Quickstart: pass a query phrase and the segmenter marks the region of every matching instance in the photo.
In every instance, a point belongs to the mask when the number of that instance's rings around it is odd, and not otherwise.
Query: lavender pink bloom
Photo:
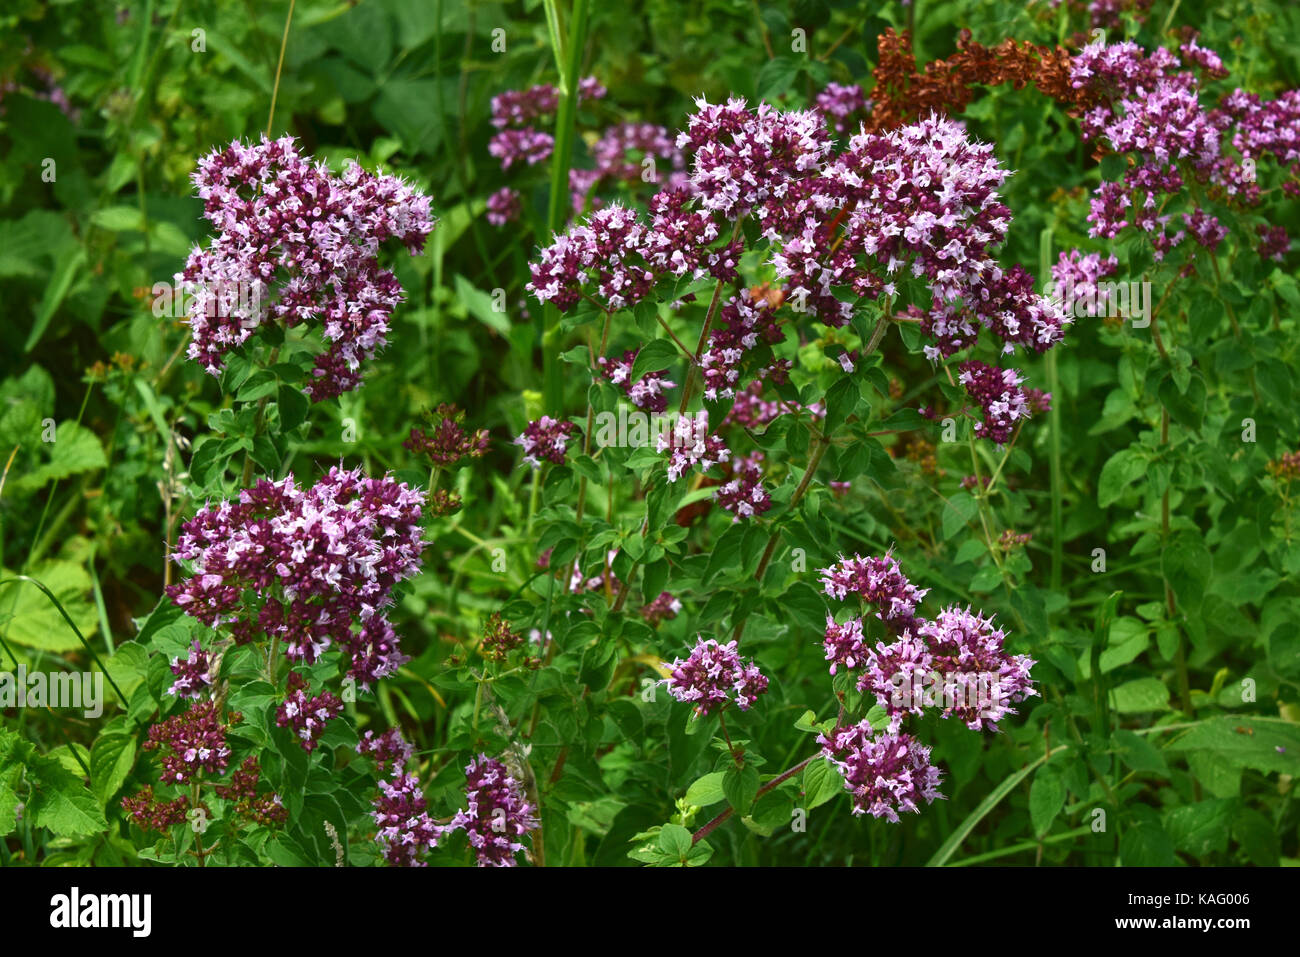
[[[543,461],[548,461],[561,466],[565,462],[567,443],[577,430],[577,426],[570,422],[557,420],[544,414],[540,419],[527,425],[524,431],[514,440],[514,444],[521,446],[524,452],[523,461],[535,469],[540,468]]]
[[[360,471],[334,468],[311,488],[301,490],[291,475],[279,482],[262,480],[235,501],[206,506],[182,527],[173,557],[191,567],[190,577],[167,588],[167,595],[187,613],[213,628],[226,624],[239,644],[261,637],[277,637],[290,661],[310,664],[335,645],[350,659],[349,674],[363,689],[391,673],[406,660],[383,612],[393,603],[392,588],[419,572],[422,548],[420,521],[423,493],[387,477],[371,480]]]
[[[828,736],[818,735],[824,758],[839,770],[852,801],[852,812],[856,815],[865,813],[897,823],[901,812],[919,813],[922,801],[928,804],[944,796],[938,792],[941,773],[930,761],[930,750],[908,734],[875,733],[868,721],[837,729]]]
[[[822,587],[828,596],[843,600],[852,595],[877,607],[877,616],[893,633],[901,633],[914,628],[916,607],[929,591],[914,587],[902,572],[896,560],[888,553],[881,557],[863,557],[856,555],[850,559],[841,559],[838,563],[820,571]]]
[[[664,412],[667,406],[666,390],[676,387],[676,383],[667,379],[665,372],[659,371],[645,373],[634,382],[631,377],[633,365],[639,350],[627,350],[621,358],[612,359],[602,356],[596,361],[601,375],[621,390],[637,408],[656,414]]]
[[[1032,414],[1025,390],[1021,389],[1022,377],[1014,368],[1000,369],[975,360],[969,360],[960,364],[958,380],[982,411],[983,419],[975,425],[975,434],[982,438],[987,438],[999,445],[1005,444],[1014,432],[1017,424]]]
[[[452,820],[451,827],[463,829],[475,853],[478,866],[510,867],[516,864],[515,854],[525,846],[519,840],[540,826],[535,807],[527,800],[523,785],[510,774],[502,762],[481,754],[466,767],[466,808],[458,812]]]
[[[237,141],[202,158],[192,179],[216,234],[207,247],[196,247],[175,280],[179,289],[195,289],[188,306],[191,338],[188,354],[214,376],[221,372],[227,354],[245,343],[260,326],[272,321],[287,329],[306,324],[317,326],[325,342],[306,390],[313,401],[336,396],[359,386],[361,364],[386,345],[391,313],[404,294],[393,273],[379,266],[379,248],[391,239],[401,242],[412,255],[419,254],[434,225],[428,198],[397,177],[371,174],[353,162],[338,176],[319,163],[313,165],[299,153],[291,136],[247,146]]]
[[[1036,661],[1024,655],[1010,655],[1004,650],[1005,632],[994,625],[992,620],[970,610],[952,606],[942,610],[933,621],[922,622],[918,632],[933,655],[933,667],[943,675],[943,686],[958,689],[942,716],[960,718],[973,730],[997,730],[998,723],[1008,714],[1017,713],[1010,706],[1038,693],[1032,686],[1030,671]],[[977,694],[982,680],[987,696]]]
[[[694,703],[696,717],[707,716],[733,703],[743,711],[747,711],[767,688],[768,680],[752,661],[743,660],[737,652],[737,643],[732,641],[724,645],[713,639],[699,638],[687,659],[677,659],[670,665],[671,675],[662,682],[677,701]]]

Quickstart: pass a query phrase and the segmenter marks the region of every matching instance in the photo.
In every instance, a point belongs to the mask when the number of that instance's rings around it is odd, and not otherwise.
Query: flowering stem
[[[814,440],[812,454],[807,468],[789,503],[789,508],[793,509],[804,495],[826,451],[831,443],[828,435]],[[755,580],[761,583],[773,556],[781,532],[777,529],[772,532],[755,573]],[[741,617],[736,623],[733,633],[733,640],[739,641],[747,618]]]
[[[701,357],[705,349],[718,306],[724,281],[719,279],[716,283],[694,355],[694,362],[688,370],[686,383],[683,388],[682,399],[679,408],[679,415],[685,415],[696,384]],[[730,242],[734,243],[740,232],[743,216],[736,221]]]
[[[735,748],[730,738],[725,721],[725,714],[719,712],[720,729],[732,758],[737,767],[741,767],[743,763],[742,757],[738,756]]]
[[[526,528],[530,538],[534,517],[539,503],[540,483],[540,469],[533,470],[529,502],[529,509]]]
[[[1191,700],[1189,678],[1186,657],[1186,639],[1183,630],[1179,628],[1178,642],[1174,657],[1180,701],[1184,712],[1195,719],[1195,710]],[[1162,497],[1162,537],[1163,547],[1168,548],[1170,531],[1170,511],[1169,490],[1167,486]],[[1177,613],[1177,605],[1174,592],[1166,576],[1164,586],[1167,613],[1172,623]],[[1169,439],[1169,412],[1167,406],[1162,409],[1161,426],[1161,445],[1167,447]]]
[[[484,682],[482,674],[477,677],[477,686],[472,721],[472,730],[477,736],[478,722],[483,696],[483,690]]]
[[[290,27],[295,5],[295,0],[290,0],[288,13],[286,19],[273,87],[266,133],[268,139],[271,134],[274,115],[281,75]]]
[[[888,306],[878,320],[868,343],[864,349],[862,355],[867,356],[874,352],[883,337],[886,328],[886,324],[888,317]]]
[[[590,455],[591,436],[594,426],[594,408],[588,400],[587,419],[586,427],[583,438],[583,455]],[[580,477],[578,501],[576,511],[576,520],[580,524],[584,514],[586,494],[588,481],[585,474]],[[606,311],[602,331],[599,358],[603,358],[610,330],[612,313]],[[594,381],[598,369],[597,355],[589,344],[590,362]]]
[[[986,497],[984,493],[985,489],[978,463],[973,431],[968,434],[968,441],[972,462],[972,466],[976,482],[973,490],[984,534],[990,553],[999,572],[1003,572],[1001,553],[995,544]]]
[[[207,853],[204,848],[201,831],[196,829],[193,831],[197,850],[196,855],[199,867],[204,867]],[[199,785],[197,781],[191,781],[191,809],[200,809],[200,798]]]
[[[821,461],[830,444],[829,438],[824,437],[820,440],[815,440],[813,451],[807,468],[789,503],[789,507],[793,508],[801,499],[806,492]],[[761,581],[767,569],[779,538],[779,531],[774,531],[769,541],[755,574],[755,579]]]
[[[755,801],[801,771],[814,760],[820,756],[819,752],[810,756],[777,776],[760,787],[755,795]],[[692,844],[697,843],[705,838],[728,819],[734,811],[733,807],[728,807],[694,833],[692,837]]]
[[[261,436],[265,426],[265,411],[269,396],[263,396],[259,401],[254,421],[253,446],[255,447],[256,439]],[[254,461],[252,447],[246,452],[241,481],[241,487],[246,489],[251,485]],[[268,365],[273,367],[278,360],[279,352],[278,345],[270,353]]]
[[[679,339],[672,330],[662,318],[656,314],[656,319],[671,339],[691,362],[691,369],[694,369],[695,358],[690,349],[683,343]]]
[[[588,0],[574,0],[572,8],[567,39],[560,35],[558,14],[553,3],[548,4],[548,24],[551,29],[550,38],[557,65],[562,64],[560,101],[557,108],[547,218],[548,232],[553,236],[561,230],[565,216],[565,207],[569,197],[568,182],[579,94],[579,73],[587,31],[588,15]],[[544,310],[540,329],[543,366],[543,392],[547,411],[558,411],[563,400],[563,382],[556,349],[550,347],[547,341],[556,330],[553,306]]]
[[[724,281],[720,280],[716,284],[710,304],[694,355],[694,361],[688,369],[686,382],[683,388],[682,398],[679,408],[679,415],[685,415],[694,391],[699,361],[707,341]]]

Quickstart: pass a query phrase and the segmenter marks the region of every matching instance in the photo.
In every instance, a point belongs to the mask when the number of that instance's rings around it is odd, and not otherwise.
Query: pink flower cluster
[[[746,288],[723,299],[713,318],[700,362],[706,401],[746,392],[757,378],[784,382],[789,360],[773,358],[769,349],[788,339],[773,305],[786,302],[794,312],[836,327],[852,320],[857,300],[883,300],[887,307],[917,282],[929,293],[926,308],[897,307],[915,315],[931,340],[924,352],[935,362],[972,347],[983,328],[1000,340],[1004,354],[1020,348],[1039,354],[1061,341],[1071,319],[1058,300],[1034,292],[1034,278],[1019,264],[1003,269],[995,255],[1007,236],[1011,213],[998,197],[1006,175],[989,145],[970,140],[961,124],[937,116],[885,133],[860,133],[837,153],[818,111],[784,113],[764,104],[749,110],[742,99],[719,105],[701,99],[676,143],[686,159],[689,176],[684,186],[667,186],[651,199],[649,223],[621,205],[602,209],[543,249],[533,264],[529,291],[565,312],[585,300],[608,312],[626,309],[644,300],[661,280],[710,275],[732,283],[744,244],[737,220],[752,218],[767,245],[767,262],[784,285],[778,297],[756,297]],[[824,106],[854,107],[860,93],[844,88],[829,91]],[[851,355],[842,364],[849,375],[856,366]]]
[[[415,775],[403,772],[399,767],[391,779],[379,781],[380,795],[374,800],[372,815],[378,828],[376,839],[384,849],[387,862],[395,866],[425,866],[420,855],[435,848],[451,828],[435,823],[428,813],[427,802],[418,779]]]
[[[719,311],[715,326],[710,332],[706,347],[699,360],[705,386],[704,395],[710,400],[732,396],[739,382],[746,358],[761,344],[775,344],[783,339],[784,335],[764,299],[754,299],[748,289],[742,289],[740,293],[730,299]],[[771,366],[758,372],[760,379],[763,372],[771,372]]]
[[[707,410],[701,410],[696,417],[684,416],[678,418],[672,428],[661,433],[657,441],[657,451],[668,455],[667,476],[669,482],[677,482],[688,470],[698,467],[702,472],[730,460],[732,453],[720,436],[708,433]]]
[[[852,595],[877,607],[877,616],[891,632],[902,633],[915,627],[915,610],[929,589],[919,589],[910,583],[891,554],[880,557],[863,557],[856,555],[850,559],[842,559],[836,564],[820,570],[821,583],[826,594],[842,601]]]
[[[1213,252],[1228,232],[1216,217],[1198,206],[1184,212],[1164,211],[1183,190],[1187,173],[1222,197],[1252,206],[1261,201],[1265,159],[1284,170],[1280,188],[1290,196],[1300,195],[1300,90],[1288,90],[1270,103],[1237,88],[1211,110],[1201,105],[1199,82],[1194,70],[1183,69],[1179,56],[1161,47],[1148,53],[1131,41],[1109,44],[1101,39],[1086,46],[1073,60],[1071,78],[1074,88],[1089,90],[1101,101],[1083,116],[1083,136],[1133,158],[1120,181],[1104,181],[1094,195],[1088,218],[1093,236],[1111,239],[1130,226],[1148,233],[1158,261],[1189,236]],[[1200,47],[1194,39],[1180,47],[1181,58],[1212,78],[1227,75],[1216,52]]]
[[[824,758],[838,769],[850,794],[854,815],[865,813],[897,823],[901,812],[919,813],[922,800],[927,804],[943,797],[938,791],[941,773],[930,761],[930,750],[908,734],[876,733],[866,720],[857,724],[838,728],[829,735],[818,735]]]
[[[458,812],[452,820],[450,827],[464,830],[470,845],[474,850],[478,866],[510,867],[516,864],[515,854],[524,848],[519,839],[539,827],[536,809],[526,798],[522,784],[513,777],[502,762],[481,754],[466,767],[466,808]]]
[[[915,614],[924,593],[909,584],[891,555],[880,558],[853,558],[821,571],[825,593],[842,601],[854,595],[881,608],[878,615],[892,636],[892,642],[879,641],[871,648],[860,617],[839,623],[828,614],[823,644],[832,676],[842,667],[850,671],[861,669],[857,690],[873,695],[890,719],[889,731],[896,734],[906,714],[922,714],[924,707],[944,705],[943,717],[960,717],[972,730],[993,729],[1005,715],[1016,713],[1010,706],[1036,694],[1029,673],[1035,661],[1023,655],[1010,655],[1004,650],[1005,632],[994,626],[992,619],[954,606],[942,609],[932,621]]]
[[[211,668],[212,664],[209,653],[202,648],[198,639],[194,639],[185,661],[174,656],[169,667],[176,679],[170,687],[168,693],[177,697],[197,699],[203,690],[212,684]]]
[[[958,380],[982,411],[983,419],[974,426],[976,436],[990,439],[1000,446],[1009,439],[1020,421],[1031,416],[1031,411],[1027,394],[1021,387],[1024,378],[1013,368],[1000,369],[973,359],[960,363]]]
[[[826,122],[839,134],[843,134],[850,129],[852,119],[865,117],[871,106],[871,101],[865,98],[859,84],[843,85],[831,81],[816,97],[815,107],[824,117]]]
[[[522,214],[521,199],[519,192],[510,187],[503,187],[489,196],[486,202],[486,217],[490,225],[500,227],[518,220]]]
[[[237,501],[205,506],[182,529],[174,554],[176,561],[191,564],[191,576],[165,590],[170,598],[187,613],[213,628],[226,623],[238,644],[263,636],[278,638],[290,662],[311,664],[334,644],[350,659],[348,674],[363,689],[391,673],[406,660],[383,611],[391,604],[394,585],[418,573],[422,548],[420,520],[424,494],[390,478],[370,479],[360,471],[335,468],[309,489],[300,489],[290,475],[280,482],[261,480],[251,489],[242,491]]]
[[[379,782],[380,792],[374,802],[373,816],[379,829],[376,835],[389,863],[398,866],[425,866],[421,856],[457,830],[463,830],[480,866],[515,866],[515,854],[524,847],[520,839],[539,826],[536,809],[526,798],[522,784],[512,776],[502,762],[480,754],[466,766],[466,807],[457,812],[446,825],[439,824],[428,815],[427,802],[418,778],[405,770],[413,752],[398,730],[393,729],[376,738],[370,731],[356,750],[373,756],[380,771],[389,770],[390,778]]]
[[[861,618],[853,618],[843,624],[838,623],[828,613],[823,642],[826,660],[830,662],[829,673],[834,676],[841,667],[851,670],[861,665],[869,651],[866,638],[863,633],[863,624]]]
[[[888,646],[881,641],[867,656],[857,688],[875,696],[877,703],[890,717],[890,729],[896,732],[906,714],[920,715],[926,707],[943,707],[942,717],[957,717],[973,730],[998,730],[998,723],[1008,714],[1017,713],[1010,706],[1038,693],[1032,686],[1030,671],[1035,661],[1023,655],[1009,655],[1004,651],[1005,632],[993,625],[992,619],[954,606],[942,610],[934,620],[921,620],[914,635],[909,633]]]
[[[641,609],[641,615],[650,626],[655,627],[663,621],[674,619],[682,609],[682,602],[670,593],[665,591],[660,593],[657,597]]]
[[[762,482],[762,468],[763,452],[756,451],[748,456],[737,457],[732,462],[731,479],[722,485],[715,494],[715,499],[722,508],[732,513],[735,521],[760,515],[771,509],[772,503],[770,496]]]
[[[656,160],[662,160],[669,165],[668,186],[684,185],[683,157],[664,127],[652,123],[617,123],[605,129],[590,149],[595,166],[591,169],[571,169],[569,175],[572,204],[575,215],[581,213],[589,201],[595,209],[604,204],[594,193],[606,187],[617,184],[635,184],[639,181],[657,182],[661,179]]]
[[[696,109],[677,138],[677,147],[690,153],[690,188],[703,209],[733,221],[752,212],[764,227],[768,220],[782,218],[781,208],[785,206],[795,185],[820,169],[832,147],[820,115],[814,111],[783,112],[763,102],[751,112],[744,99],[732,97],[724,104],[711,104],[702,97],[695,101]]]
[[[989,144],[972,142],[960,124],[934,115],[917,123],[881,134],[863,133],[851,138],[848,147],[809,186],[809,197],[794,211],[792,235],[773,259],[779,278],[787,279],[787,297],[804,296],[809,312],[831,325],[844,325],[852,316],[852,302],[837,297],[834,290],[843,288],[859,298],[894,298],[903,279],[910,274],[929,285],[932,301],[921,328],[936,341],[925,350],[933,361],[973,344],[981,326],[1004,339],[1007,351],[1017,343],[1040,353],[1061,340],[1068,319],[1049,299],[1032,294],[1032,283],[1019,267],[1004,272],[993,252],[1004,241],[1011,217],[997,190],[1006,177]]]
[[[753,662],[743,660],[737,652],[737,643],[732,641],[724,645],[713,639],[698,638],[687,659],[677,659],[670,665],[671,675],[661,682],[677,701],[694,703],[696,717],[707,716],[733,702],[743,711],[747,711],[767,688],[768,680]]]
[[[1098,286],[1102,280],[1114,274],[1118,266],[1118,260],[1113,254],[1104,259],[1096,252],[1085,254],[1076,248],[1059,254],[1058,263],[1051,268],[1056,298],[1067,312],[1073,315],[1097,316],[1104,314],[1109,302],[1109,290]]]
[[[932,667],[944,675],[945,696],[949,687],[956,685],[954,700],[965,704],[946,703],[943,717],[959,717],[973,730],[998,730],[997,725],[1006,715],[1017,713],[1008,705],[1020,702],[1039,693],[1031,685],[1030,670],[1035,662],[1026,655],[1009,655],[1004,651],[1005,631],[994,626],[992,620],[970,610],[952,606],[942,610],[933,620],[922,622],[918,635],[926,642],[933,657]],[[990,679],[988,700],[981,700],[976,693],[976,682]]]
[[[163,768],[160,779],[163,783],[176,784],[186,783],[202,772],[214,775],[225,772],[232,751],[226,743],[227,724],[223,721],[216,704],[210,701],[196,702],[187,710],[150,727],[147,740],[142,746],[145,751],[161,750],[160,762]],[[228,716],[229,723],[233,725],[242,718],[237,712]]]
[[[564,463],[568,442],[577,430],[577,426],[570,422],[557,420],[544,414],[540,419],[527,425],[524,431],[514,440],[514,444],[521,446],[524,451],[523,461],[536,469],[541,467],[542,461],[549,461],[560,466]]]
[[[634,382],[631,377],[634,362],[639,350],[627,350],[621,358],[612,360],[603,356],[597,359],[600,374],[622,390],[634,406],[655,414],[664,412],[668,404],[663,390],[674,388],[677,384],[665,378],[665,373],[658,371],[645,373]]]
[[[376,766],[381,772],[387,769],[400,773],[407,765],[413,756],[413,749],[398,729],[392,728],[380,735],[375,735],[374,730],[367,730],[360,740],[356,749],[357,753],[370,756],[375,762]]]
[[[320,736],[324,733],[327,723],[343,711],[343,702],[339,697],[327,691],[315,696],[308,696],[308,683],[298,672],[292,672],[289,677],[287,697],[278,708],[276,714],[276,726],[291,728],[302,748],[308,752],[315,750]]]
[[[351,162],[340,177],[300,155],[291,136],[250,146],[237,141],[202,158],[192,179],[216,234],[208,247],[196,247],[175,279],[178,287],[196,290],[187,307],[192,339],[187,354],[215,376],[223,368],[226,354],[244,344],[259,327],[272,320],[287,329],[308,323],[318,326],[327,348],[316,357],[313,381],[305,388],[313,401],[336,396],[360,385],[360,364],[386,345],[390,314],[404,295],[393,273],[379,266],[379,247],[392,238],[402,243],[412,255],[419,254],[434,225],[428,198],[396,177],[370,174]]]
[[[554,114],[558,105],[558,91],[551,84],[541,84],[522,91],[506,91],[494,97],[491,102],[491,122],[499,131],[489,143],[489,153],[501,161],[502,169],[509,169],[514,163],[522,161],[531,166],[550,158],[554,145],[554,137],[530,125],[536,121]],[[580,102],[604,97],[607,91],[592,76],[580,80],[578,95]]]

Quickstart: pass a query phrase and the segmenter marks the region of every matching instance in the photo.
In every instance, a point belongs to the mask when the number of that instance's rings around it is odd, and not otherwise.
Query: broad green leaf
[[[1126,682],[1111,689],[1112,707],[1119,713],[1135,713],[1168,710],[1169,692],[1163,682],[1156,678],[1147,677]]]
[[[1148,461],[1137,452],[1131,449],[1124,449],[1114,454],[1103,466],[1098,481],[1097,504],[1104,509],[1118,499],[1129,485],[1147,473]]]
[[[1042,835],[1049,831],[1052,823],[1064,805],[1066,790],[1058,770],[1050,765],[1043,765],[1035,775],[1030,790],[1029,801],[1030,817],[1035,834]]]
[[[82,648],[81,642],[46,595],[26,581],[0,589],[0,615],[7,613],[11,615],[6,625],[0,625],[8,641],[52,652],[63,652]],[[39,565],[30,576],[43,583],[55,596],[85,637],[90,640],[96,628],[97,615],[89,596],[92,589],[91,577],[81,565],[65,561],[55,561]],[[12,572],[1,571],[0,578],[12,578]]]
[[[695,781],[688,789],[685,796],[686,801],[690,804],[701,807],[706,807],[724,800],[725,794],[723,787],[724,772],[713,772],[703,776]]]
[[[91,787],[101,806],[107,806],[129,775],[136,759],[136,741],[132,735],[124,733],[108,733],[99,737],[92,746],[89,764],[91,772]]]
[[[819,757],[810,763],[803,771],[803,799],[802,806],[807,810],[811,810],[831,800],[843,790],[844,782],[838,771],[823,757]]]

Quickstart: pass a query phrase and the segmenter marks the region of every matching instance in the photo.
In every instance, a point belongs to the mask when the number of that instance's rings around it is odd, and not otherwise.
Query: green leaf
[[[0,837],[6,836],[14,831],[17,821],[17,807],[20,802],[16,792],[5,780],[0,780]]]
[[[741,549],[749,524],[744,522],[738,522],[728,526],[716,542],[711,552],[701,584],[706,587],[724,570],[739,571],[744,565]]]
[[[689,804],[701,807],[706,807],[719,802],[726,797],[722,783],[726,773],[720,771],[707,774],[693,782],[686,792],[685,799]]]
[[[283,383],[277,393],[277,407],[279,415],[281,428],[287,431],[295,428],[306,420],[310,406],[310,402],[306,394],[296,386]]]
[[[1165,830],[1178,849],[1197,858],[1203,858],[1212,853],[1226,852],[1229,836],[1229,825],[1239,802],[1235,799],[1215,799],[1173,808],[1166,812],[1164,819]]]
[[[492,296],[472,285],[464,276],[457,274],[454,281],[456,296],[472,316],[476,318],[489,328],[504,336],[508,336],[510,332],[510,320],[505,312],[494,309]]]
[[[838,379],[827,392],[825,398],[826,416],[822,427],[825,435],[832,435],[854,411],[860,398],[858,387],[852,379],[845,376]]]
[[[144,220],[141,210],[135,206],[120,205],[107,207],[96,211],[90,217],[91,224],[112,232],[133,231],[144,231]]]
[[[669,367],[677,359],[677,349],[673,343],[667,339],[653,339],[640,348],[635,357],[630,374],[630,381],[634,383],[648,373],[660,371]]]
[[[1118,729],[1113,733],[1120,759],[1132,770],[1138,772],[1152,772],[1164,775],[1168,775],[1168,767],[1160,751],[1145,737],[1128,730]]]
[[[1232,838],[1237,841],[1251,862],[1258,866],[1276,866],[1279,862],[1280,844],[1276,829],[1266,816],[1254,808],[1240,807],[1232,823],[1231,834]]]
[[[1196,609],[1200,606],[1213,571],[1212,557],[1198,533],[1188,531],[1177,534],[1162,551],[1162,572],[1174,591],[1180,606],[1185,609]]]
[[[1043,765],[1036,773],[1030,787],[1029,804],[1030,816],[1035,835],[1046,834],[1064,805],[1066,790],[1059,771],[1051,765]]]
[[[769,101],[790,89],[800,69],[800,62],[790,57],[783,56],[770,59],[760,68],[757,79],[757,95],[759,99]]]
[[[1128,681],[1111,689],[1112,707],[1119,713],[1136,713],[1169,710],[1169,692],[1163,682],[1156,678],[1149,677]]]
[[[678,860],[685,860],[692,848],[692,832],[683,826],[676,824],[665,824],[659,833],[658,842],[660,849],[666,854]]]
[[[1128,486],[1146,473],[1148,466],[1147,460],[1133,449],[1124,449],[1114,454],[1104,465],[1099,476],[1097,497],[1098,505],[1104,508],[1116,501]]]
[[[1222,716],[1204,720],[1167,745],[1165,751],[1204,751],[1220,765],[1249,768],[1266,773],[1275,772],[1300,776],[1300,725],[1276,719]]]
[[[729,767],[724,774],[722,785],[726,798],[737,814],[743,817],[748,814],[759,787],[759,776],[756,768],[747,764],[742,767]]]
[[[25,752],[26,775],[31,787],[31,793],[25,813],[30,815],[34,826],[49,828],[56,836],[71,837],[107,831],[108,826],[94,797],[78,777],[63,767],[58,760],[41,756],[20,744],[18,749]]]
[[[1171,866],[1177,862],[1173,841],[1157,823],[1141,822],[1123,831],[1120,843],[1120,857],[1123,865],[1131,867]]]
[[[16,481],[15,486],[22,491],[30,491],[42,488],[51,482],[61,480],[73,475],[106,467],[107,462],[102,446],[97,436],[88,429],[72,422],[63,422],[55,429],[55,441],[46,445],[50,454],[49,461],[23,475]]]
[[[978,510],[978,503],[969,493],[963,490],[955,493],[945,504],[942,517],[944,539],[950,539],[974,517]]]
[[[0,608],[11,612],[6,639],[15,643],[52,652],[64,652],[83,647],[77,636],[47,596],[27,581],[5,586],[11,594],[5,596]],[[55,561],[40,565],[30,574],[52,592],[82,634],[89,638],[96,629],[97,614],[88,596],[92,589],[91,578],[83,566],[69,561]],[[12,573],[0,571],[0,578],[10,578]]]
[[[102,735],[93,744],[90,755],[91,788],[101,807],[105,807],[116,794],[133,768],[136,757],[136,740],[131,734],[114,732]]]
[[[843,790],[844,782],[838,771],[823,757],[819,757],[809,764],[803,771],[803,807],[809,811],[831,800]]]
[[[85,264],[87,257],[84,247],[78,246],[66,248],[59,257],[36,314],[32,328],[24,345],[24,352],[31,352],[43,336],[50,322],[70,290],[72,283],[78,272]]]
[[[34,790],[28,809],[36,826],[45,827],[58,836],[79,836],[104,832],[109,828],[102,812],[89,792],[84,790],[80,793],[50,789],[38,791]]]

